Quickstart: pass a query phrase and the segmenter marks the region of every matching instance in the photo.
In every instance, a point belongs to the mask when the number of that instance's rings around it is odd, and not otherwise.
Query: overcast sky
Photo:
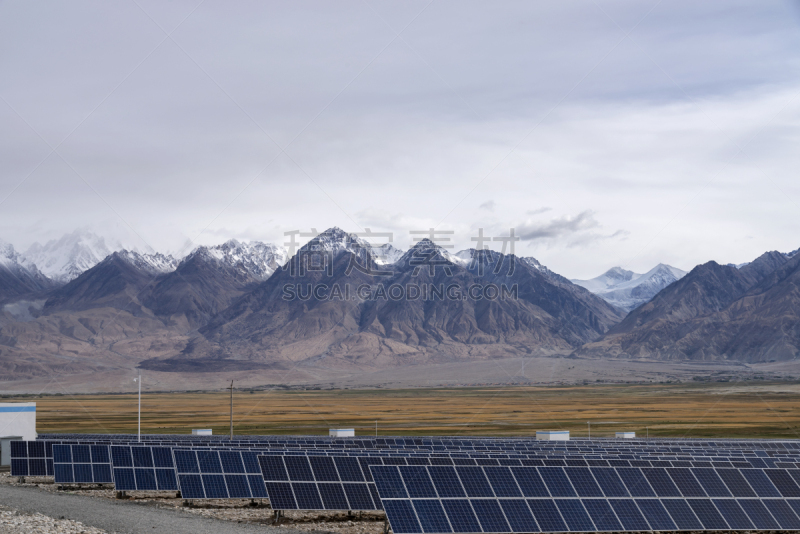
[[[182,252],[190,243],[215,244],[230,238],[283,243],[285,231],[338,226],[348,231],[392,231],[396,247],[408,248],[411,230],[452,230],[455,249],[468,248],[481,227],[488,236],[508,235],[510,227],[522,238],[515,250],[570,278],[592,277],[617,264],[642,273],[661,261],[686,270],[704,261],[745,262],[767,250],[789,251],[800,247],[800,7],[794,2],[679,1],[469,2],[462,1],[168,2],[138,0],[126,2],[1,2],[0,12],[0,237],[20,250],[81,227],[145,250]]]

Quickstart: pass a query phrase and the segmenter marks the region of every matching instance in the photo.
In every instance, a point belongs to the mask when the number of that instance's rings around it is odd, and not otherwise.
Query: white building
[[[209,436],[213,435],[212,429],[192,429],[192,435]]]
[[[545,440],[568,441],[569,439],[569,431],[536,431],[536,440]]]
[[[329,429],[329,437],[354,437],[355,435],[354,429],[350,428],[351,429]]]
[[[616,438],[621,439],[634,439],[636,436],[635,432],[616,432],[615,434]]]
[[[10,440],[19,440],[32,441],[36,439],[36,403],[0,403],[0,465],[10,465]]]

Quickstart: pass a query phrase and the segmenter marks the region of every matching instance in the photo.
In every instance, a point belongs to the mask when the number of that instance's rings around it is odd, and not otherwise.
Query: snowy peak
[[[153,275],[169,273],[175,270],[177,266],[177,261],[171,256],[158,253],[154,254],[143,254],[132,251],[124,250],[119,252],[114,253],[117,257],[125,261],[139,270]]]
[[[640,274],[618,267],[611,268],[604,274],[589,280],[571,280],[574,284],[579,285],[601,297],[611,304],[627,311],[631,311],[652,299],[657,293],[669,285],[685,276],[686,272],[671,266],[663,264],[659,264],[646,273]]]
[[[469,263],[469,259],[465,260],[455,254],[452,254],[426,237],[416,243],[397,260],[397,263],[408,266],[413,258],[415,264],[430,262],[437,263],[443,260],[455,264],[465,266]]]
[[[374,261],[379,265],[390,265],[395,263],[402,258],[404,252],[394,247],[389,243],[378,246],[374,246],[371,248]]]
[[[315,252],[331,252],[335,256],[344,251],[371,250],[373,246],[365,240],[359,237],[354,234],[348,233],[337,227],[332,227],[319,234],[299,249],[302,251]]]
[[[262,281],[270,277],[274,271],[284,265],[287,259],[287,252],[283,247],[257,241],[245,243],[232,239],[220,245],[209,247],[202,246],[197,248],[184,259],[182,263],[200,258],[240,272]]]
[[[0,241],[0,301],[42,291],[53,287],[53,282],[39,271],[35,265],[27,263],[11,244]]]
[[[103,238],[92,233],[77,231],[67,234],[56,240],[52,240],[43,245],[35,242],[23,255],[25,261],[30,264],[34,264],[45,275],[57,282],[66,283],[74,279],[87,270],[99,263],[114,251],[121,250],[122,246],[109,247]]]

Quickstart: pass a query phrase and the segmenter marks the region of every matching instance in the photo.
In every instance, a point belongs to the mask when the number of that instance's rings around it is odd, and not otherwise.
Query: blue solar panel
[[[542,532],[564,532],[569,530],[560,513],[555,503],[552,499],[528,499],[527,502],[535,518],[539,527]]]
[[[327,457],[321,463],[312,457],[296,456],[260,456],[261,470],[273,508],[282,510],[293,509],[322,510],[374,510],[382,508],[381,504],[374,496],[374,484],[366,482],[358,461],[340,461],[344,457]],[[391,470],[388,481],[383,482],[398,491],[400,496],[406,497],[405,487],[397,467],[380,465],[379,468]],[[322,480],[313,479],[307,482],[293,482],[283,485],[283,481],[289,479],[289,463],[295,473],[319,473]],[[333,483],[330,479],[339,480],[338,469],[339,464],[350,473],[344,478],[360,480],[363,482]],[[272,499],[271,491],[279,492],[277,499]]]
[[[468,497],[495,497],[488,480],[483,472],[483,468],[479,467],[461,466],[457,466],[456,470]],[[382,496],[383,494],[379,485],[378,490]]]
[[[574,499],[556,499],[555,502],[561,514],[571,531],[581,532],[592,531],[596,530],[588,514],[580,500]]]
[[[728,530],[729,528],[723,517],[716,508],[710,499],[687,499],[688,503],[695,513],[706,530]]]
[[[692,468],[692,472],[703,487],[709,497],[730,497],[731,493],[717,474],[713,468]]]
[[[715,505],[727,523],[732,529],[741,530],[751,530],[755,527],[744,511],[734,499],[713,499],[712,501]]]
[[[499,501],[510,527],[513,532],[522,533],[541,532],[525,500],[521,499],[503,499]]]
[[[440,501],[429,499],[427,500],[411,500],[417,515],[422,531],[426,533],[448,533],[453,532]]]
[[[772,515],[761,500],[753,499],[742,499],[737,502],[746,513],[757,529],[764,530],[776,530],[780,528],[779,524]]]
[[[552,496],[557,497],[574,497],[576,494],[569,480],[561,467],[538,467],[539,473],[544,481]]]
[[[256,472],[248,471],[248,465],[252,470],[253,462],[244,462],[243,451],[191,450],[174,450],[173,454],[176,467],[178,486],[183,497],[187,499],[265,498],[267,494],[260,468]]]
[[[641,513],[633,500],[609,499],[609,502],[623,526],[625,530],[632,530],[636,531],[651,530],[647,522]]]
[[[778,469],[765,469],[764,472],[771,481],[777,488],[784,497],[800,497],[800,489],[786,470]]]
[[[463,488],[454,467],[448,466],[432,466],[427,469],[431,479],[440,498],[454,498],[465,497],[466,493]]]
[[[457,499],[443,499],[441,502],[454,532],[465,533],[472,533],[481,532],[480,526],[469,501]]]
[[[791,530],[796,530],[800,529],[800,520],[786,501],[777,499],[768,499],[762,501],[772,515],[778,522],[781,526],[782,529]]]
[[[780,493],[762,469],[743,469],[739,471],[759,497],[781,497]]]
[[[639,468],[615,468],[618,474],[622,480],[631,496],[636,497],[656,497],[655,493]]]
[[[92,484],[109,484],[114,481],[111,472],[111,466],[109,462],[108,446],[65,444],[53,445],[54,463],[54,482],[59,483]],[[37,461],[42,462],[43,458]]]
[[[658,499],[635,499],[636,503],[653,530],[677,530],[676,525],[668,512]]]
[[[473,499],[471,503],[484,532],[494,532],[498,533],[511,532],[510,526],[506,520],[497,500],[491,499]]]
[[[668,469],[669,475],[672,479],[679,490],[686,497],[706,497],[707,495],[700,484],[689,469],[683,468]]]
[[[437,494],[431,481],[427,471],[424,466],[398,466],[402,478],[409,496],[412,498],[436,498]]]
[[[703,527],[696,515],[684,499],[664,499],[661,501],[680,530],[701,530]]]
[[[422,532],[420,525],[415,512],[409,500],[392,500],[384,503],[384,507],[393,532],[397,534],[412,534]]]
[[[683,496],[667,473],[667,470],[663,468],[642,468],[641,471],[659,497],[680,497]]]
[[[623,530],[623,526],[619,521],[607,501],[603,499],[584,499],[583,504],[596,526],[598,531],[614,531]]]
[[[564,469],[579,497],[603,497],[604,495],[588,467],[565,467]]]
[[[511,470],[522,492],[525,497],[549,497],[550,495],[541,477],[538,472],[536,467],[512,467]]]

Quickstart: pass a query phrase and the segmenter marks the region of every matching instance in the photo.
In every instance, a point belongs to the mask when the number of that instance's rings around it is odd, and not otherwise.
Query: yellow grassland
[[[649,431],[650,437],[729,437],[800,438],[800,388],[766,384],[754,385],[717,384],[608,385],[563,387],[502,387],[386,390],[262,391],[234,391],[234,433],[239,434],[327,434],[328,428],[355,427],[358,435],[375,435],[375,421],[380,435],[463,435],[527,436],[538,430],[570,430],[575,437],[586,436],[590,420],[594,436],[611,436],[616,431],[634,431],[642,437]],[[37,401],[37,429],[39,433],[136,433],[137,421],[137,395],[118,395],[73,395],[10,398],[19,401]],[[215,434],[229,433],[229,393],[223,391],[190,393],[143,393],[142,398],[142,433],[188,433],[194,428],[212,428]]]

